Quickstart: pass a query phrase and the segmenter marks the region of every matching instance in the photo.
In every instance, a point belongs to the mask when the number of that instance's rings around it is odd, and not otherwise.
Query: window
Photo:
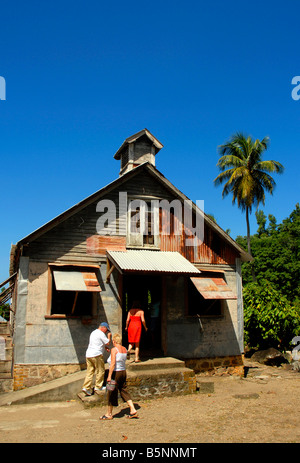
[[[226,282],[224,272],[217,270],[201,270],[201,275],[196,277],[190,277],[188,283],[188,315],[197,315],[218,316],[222,315],[222,301],[231,300],[236,300],[237,296]]]
[[[187,311],[190,316],[200,315],[201,316],[218,316],[222,315],[222,301],[219,299],[205,299],[200,293],[192,282],[190,278],[188,278],[187,290],[188,296]]]
[[[152,201],[149,199],[141,200],[143,199],[134,199],[129,201],[128,208],[128,218],[127,245],[131,247],[158,248],[159,246],[159,210],[157,201]]]
[[[59,265],[49,264],[48,293],[48,305],[47,316],[60,318],[71,317],[78,317],[87,316],[91,317],[96,314],[97,302],[97,294],[101,291],[97,275],[99,268],[98,266],[87,267],[78,265]]]
[[[155,214],[153,209],[151,206],[151,202],[146,202],[147,208],[145,211],[145,231],[143,237],[143,245],[146,246],[154,246],[155,244],[154,226]]]

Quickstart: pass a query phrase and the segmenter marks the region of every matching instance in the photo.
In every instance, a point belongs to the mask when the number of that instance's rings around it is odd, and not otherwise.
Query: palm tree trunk
[[[246,210],[246,214],[247,232],[247,241],[248,253],[252,256],[251,250],[250,237],[250,233],[249,214],[249,209],[247,205]],[[250,264],[251,266],[252,278],[253,282],[255,282],[257,281],[254,268],[254,263],[253,260]]]

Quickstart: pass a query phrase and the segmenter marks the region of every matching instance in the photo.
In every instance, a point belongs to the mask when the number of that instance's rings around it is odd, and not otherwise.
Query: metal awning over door
[[[191,277],[191,281],[195,286],[204,299],[237,299],[237,297],[229,287],[226,283],[223,277],[215,278],[216,277],[209,278],[205,277]]]
[[[126,251],[107,251],[107,258],[111,265],[118,269],[120,273],[138,272],[167,273],[171,273],[191,275],[194,275],[202,273],[197,268],[178,252],[150,251],[152,250],[130,250]]]

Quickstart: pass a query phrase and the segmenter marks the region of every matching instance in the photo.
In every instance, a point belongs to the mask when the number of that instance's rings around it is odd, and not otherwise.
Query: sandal
[[[125,416],[129,419],[138,418],[138,415],[136,411],[135,413],[131,414],[131,413],[128,415]]]
[[[98,419],[103,420],[112,420],[113,419],[112,415],[111,417],[106,417],[108,416],[104,415]]]

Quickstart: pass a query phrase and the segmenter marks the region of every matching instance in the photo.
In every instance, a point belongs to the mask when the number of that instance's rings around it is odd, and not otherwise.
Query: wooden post
[[[112,263],[110,262],[108,258],[107,261],[107,265],[106,278],[106,282],[109,283],[110,281],[110,276],[113,271],[115,268],[115,266],[110,264]]]
[[[71,311],[72,315],[74,313],[77,300],[78,296],[78,292],[77,290],[75,297],[72,309],[72,313]]]

